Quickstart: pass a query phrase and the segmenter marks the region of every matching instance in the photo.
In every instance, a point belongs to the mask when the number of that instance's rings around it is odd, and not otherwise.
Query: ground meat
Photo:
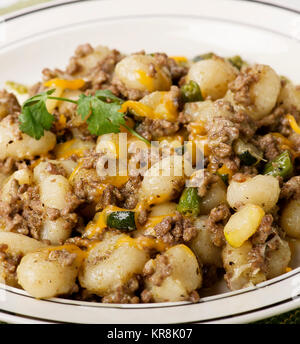
[[[237,111],[231,117],[232,122],[234,122],[239,130],[239,134],[245,138],[245,139],[249,139],[252,138],[255,133],[257,129],[257,125],[255,121],[243,111]]]
[[[30,234],[34,239],[39,239],[40,235],[40,231],[43,225],[44,220],[46,216],[45,209],[42,204],[39,197],[39,191],[38,187],[29,187],[24,198],[23,203],[23,207],[22,216],[25,221]]]
[[[154,231],[157,237],[161,239],[165,242],[169,244],[176,244],[182,242],[188,242],[196,236],[196,229],[190,219],[185,217],[178,212],[177,212],[172,216],[167,216],[158,224],[154,227]]]
[[[268,268],[269,258],[271,252],[278,250],[280,243],[280,236],[278,232],[274,226],[272,229],[267,229],[267,231],[269,230],[271,234],[268,235],[265,242],[261,242],[253,245],[253,247],[249,253],[248,255],[249,263],[251,264],[251,268],[254,270],[260,269],[262,272],[266,272]],[[260,238],[263,239],[263,236]],[[267,227],[269,227],[268,224]]]
[[[11,286],[18,286],[17,279],[16,270],[21,260],[22,256],[21,254],[13,254],[8,252],[8,246],[5,244],[0,244],[0,264],[1,270],[3,270],[5,277],[5,283]]]
[[[49,174],[56,175],[61,175],[65,177],[67,176],[67,174],[65,170],[61,165],[55,164],[49,162],[47,165],[46,170]]]
[[[259,227],[255,233],[251,238],[252,243],[256,245],[257,244],[262,244],[266,242],[274,232],[274,228],[272,226],[273,220],[273,216],[270,214],[268,214],[264,216],[261,222]]]
[[[210,231],[212,235],[211,239],[215,246],[220,247],[224,245],[225,243],[224,231],[224,227],[228,220],[231,215],[229,207],[225,204],[222,204],[212,209],[206,222],[207,229],[210,230]]]
[[[172,268],[170,264],[167,256],[162,254],[163,255],[157,255],[155,260],[151,260],[146,263],[144,267],[143,274],[143,276],[156,286],[160,286],[165,278],[169,276],[171,274]]]
[[[149,118],[144,118],[142,122],[137,126],[136,131],[142,136],[146,139],[150,141],[161,137],[170,135],[174,134],[179,130],[180,126],[178,122],[170,122],[166,120],[158,119],[153,120]]]
[[[264,155],[269,161],[272,160],[279,155],[282,151],[280,147],[280,143],[275,136],[271,134],[268,134],[258,138],[258,144],[260,148],[264,153]]]
[[[60,250],[54,250],[50,251],[48,258],[49,261],[57,261],[60,265],[64,267],[71,266],[77,257],[77,254],[75,253],[71,253],[64,249]]]
[[[42,82],[38,82],[36,83],[32,86],[28,88],[28,93],[29,97],[31,97],[44,91],[45,89],[45,88]]]
[[[212,157],[220,162],[225,162],[224,158],[230,158],[232,155],[232,145],[233,141],[239,137],[239,130],[237,124],[232,122],[232,121],[223,117],[214,117],[208,124],[207,133],[208,131],[208,148],[210,149]]]
[[[0,91],[0,119],[10,114],[17,113],[15,112],[19,113],[21,111],[21,107],[15,95],[12,93],[7,92],[4,88],[3,90]]]
[[[88,169],[82,168],[77,172],[71,182],[73,189],[74,194],[81,200],[88,203],[96,202],[99,198],[99,190],[101,186],[101,178],[99,177],[94,169]]]
[[[0,160],[0,173],[7,174],[8,174],[12,173],[15,165],[15,162],[13,158],[10,157],[4,160]]]
[[[139,100],[145,96],[149,94],[149,91],[143,91],[131,88],[127,88],[120,80],[115,77],[112,82],[112,84],[122,96],[130,100],[134,100],[135,101]]]
[[[190,293],[189,298],[188,300],[192,302],[192,303],[196,303],[199,302],[200,298],[199,293],[195,290],[194,290]]]
[[[97,204],[96,209],[97,211],[102,210],[106,207],[110,205],[116,205],[123,200],[123,197],[118,188],[112,185],[107,185],[102,194],[98,203]]]
[[[281,189],[280,198],[283,199],[288,199],[292,198],[295,199],[299,199],[300,197],[300,176],[295,176],[293,177],[283,184],[283,186]]]
[[[137,221],[139,225],[144,226],[142,225],[146,224],[148,218],[149,212],[150,211],[146,208],[143,208],[138,212],[137,217]]]
[[[139,276],[134,276],[128,281],[126,285],[120,286],[116,288],[113,292],[103,297],[102,300],[103,303],[114,303],[131,304],[135,304],[140,302],[138,301],[140,301],[138,296],[134,295],[135,291],[139,288]]]
[[[123,207],[129,209],[133,209],[137,205],[138,199],[138,193],[141,183],[142,179],[140,175],[135,177],[130,177],[128,181],[119,190],[122,196],[122,199],[124,199]]]
[[[246,68],[244,71],[240,72],[236,79],[232,82],[229,84],[229,88],[234,94],[234,99],[236,102],[245,106],[249,106],[252,105],[252,101],[250,93],[250,87],[259,80],[259,75],[258,71],[252,68]]]
[[[78,46],[75,51],[75,57],[80,57],[78,58],[84,57],[94,52],[94,48],[88,43],[87,43]]]
[[[212,184],[218,181],[219,177],[205,169],[197,171],[192,177],[191,177],[189,186],[198,188],[198,194],[200,197],[204,197]]]
[[[174,59],[168,57],[166,54],[162,53],[156,53],[153,55],[156,63],[160,68],[164,68],[168,70],[171,76],[173,83],[177,82],[183,77],[187,74],[188,69],[186,66],[178,64]]]
[[[141,292],[140,298],[141,296],[141,301],[144,303],[151,303],[153,300],[153,296],[152,294],[149,290],[145,289]]]

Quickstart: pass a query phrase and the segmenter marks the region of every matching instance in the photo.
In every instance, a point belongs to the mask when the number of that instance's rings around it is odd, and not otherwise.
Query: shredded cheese
[[[286,117],[288,120],[291,127],[296,133],[300,134],[300,128],[297,123],[294,117],[295,116],[293,116],[289,114],[287,114]]]
[[[126,237],[121,237],[116,243],[114,248],[118,248],[124,245],[127,245],[141,250],[148,249],[154,249],[157,251],[162,252],[166,250],[168,246],[161,240],[152,238],[144,237],[132,238],[128,236]]]
[[[58,87],[62,89],[64,89],[77,90],[81,88],[85,85],[85,81],[81,79],[68,80],[64,79],[55,78],[47,81],[44,84],[45,87]]]
[[[137,70],[136,72],[138,75],[138,79],[140,83],[146,87],[149,92],[153,92],[155,90],[155,86],[153,77],[149,76],[145,71],[141,70]]]
[[[188,61],[187,57],[183,56],[170,56],[170,58],[174,60],[178,63],[184,63],[188,62]]]

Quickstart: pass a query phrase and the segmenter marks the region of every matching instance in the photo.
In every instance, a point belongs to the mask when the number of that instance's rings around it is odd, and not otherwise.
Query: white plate
[[[248,60],[269,64],[278,72],[300,83],[300,70],[298,66],[300,53],[300,13],[272,6],[249,2],[217,0],[191,0],[187,1],[163,0],[143,1],[139,0],[85,1],[74,1],[56,1],[13,14],[0,25],[0,85],[8,79],[25,83],[32,83],[39,80],[43,67],[64,67],[77,45],[87,42],[106,45],[128,53],[144,49],[148,51],[163,51],[173,55],[184,55],[190,57],[205,52],[212,51],[225,56],[240,54]],[[300,271],[300,247],[291,265],[294,269],[290,272],[252,288],[205,297],[198,304],[178,303],[127,305],[109,305],[60,299],[36,300],[21,290],[0,285],[0,320],[10,322],[33,323],[56,322],[89,323],[176,323],[190,322],[237,323],[249,322],[290,310],[300,306]]]

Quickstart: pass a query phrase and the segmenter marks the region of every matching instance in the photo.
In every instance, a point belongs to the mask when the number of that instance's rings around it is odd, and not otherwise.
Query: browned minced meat
[[[149,118],[146,118],[137,126],[136,131],[142,136],[146,139],[150,141],[153,139],[156,139],[165,136],[171,135],[175,133],[179,130],[180,126],[178,122],[170,122],[166,120],[158,119],[153,120]]]
[[[199,170],[199,172],[194,174],[191,178],[190,181],[190,186],[193,187],[197,187],[197,192],[200,197],[204,197],[212,184],[218,181],[219,177],[205,169],[201,170]]]
[[[76,174],[72,180],[71,183],[74,193],[79,199],[88,203],[95,202],[99,197],[99,188],[101,185],[101,178],[97,174],[96,170],[92,169],[88,169],[82,168]]]
[[[65,219],[65,224],[66,228],[73,228],[77,222],[78,218],[76,213],[72,213],[78,205],[78,199],[73,194],[66,200],[67,204],[66,208],[60,211],[50,208],[44,207],[40,200],[39,191],[38,186],[19,185],[18,182],[14,179],[11,184],[10,195],[11,198],[9,202],[0,201],[0,218],[5,225],[6,231],[16,232],[21,234],[28,235],[36,239],[40,240],[40,231],[46,218],[52,219],[53,220],[61,217]]]
[[[15,95],[12,93],[7,92],[4,88],[3,90],[0,90],[0,119],[10,114],[16,113],[21,111],[21,107]]]
[[[39,239],[41,229],[46,215],[45,213],[45,209],[42,204],[40,200],[38,187],[29,187],[26,193],[26,197],[24,197],[23,204],[22,218],[25,220],[31,236],[36,239]]]
[[[253,137],[258,127],[257,126],[256,122],[248,115],[244,112],[240,110],[240,111],[235,112],[231,117],[231,119],[236,126],[239,130],[239,134],[245,138],[247,140]]]
[[[103,192],[102,193],[99,201],[97,204],[96,209],[97,211],[102,210],[106,207],[110,205],[116,205],[123,200],[123,197],[118,188],[112,185],[107,185]]]
[[[131,88],[127,88],[124,84],[124,83],[117,78],[115,76],[112,82],[112,86],[114,86],[118,93],[122,94],[121,95],[129,100],[132,100],[137,101],[149,94],[149,91],[143,91]]]
[[[292,198],[295,199],[299,199],[300,197],[300,176],[295,176],[293,177],[283,184],[283,186],[281,189],[280,198],[284,199],[288,199]]]
[[[184,216],[177,211],[174,216],[167,216],[158,224],[154,228],[155,233],[157,237],[161,239],[166,243],[170,244],[174,244],[182,242],[188,242],[196,236],[196,229],[190,219]]]
[[[119,190],[121,194],[124,201],[122,206],[125,208],[129,209],[133,209],[137,205],[138,199],[138,193],[141,183],[142,179],[141,176],[133,176],[135,177],[130,177],[129,179]]]
[[[141,292],[140,298],[141,296],[141,301],[144,303],[149,303],[153,302],[153,296],[151,292],[149,290],[145,289]]]
[[[62,166],[49,162],[47,165],[46,169],[49,174],[56,175],[61,175],[65,177],[67,176],[67,174],[65,170]]]
[[[239,130],[236,124],[230,120],[223,117],[214,117],[208,124],[208,147],[211,152],[211,154],[215,159],[219,159],[222,163],[224,160],[224,158],[229,158],[232,154],[232,145],[233,141],[239,137]]]
[[[143,276],[156,286],[160,286],[165,278],[167,277],[171,274],[172,268],[170,264],[167,256],[163,254],[160,254],[156,256],[155,260],[152,259],[147,262],[144,267],[143,272]]]
[[[252,269],[259,269],[263,272],[266,272],[268,267],[270,253],[278,249],[280,243],[281,237],[284,237],[284,232],[278,227],[274,223],[274,217],[270,214],[266,214],[263,218],[259,227],[257,231],[251,238],[252,248],[248,256]]]
[[[49,261],[57,261],[60,265],[64,267],[71,266],[77,257],[77,254],[75,253],[71,253],[64,249],[60,250],[54,250],[50,251],[48,258]]]
[[[0,160],[0,172],[4,174],[8,174],[12,172],[14,168],[15,162],[13,158],[9,157],[4,160]]]
[[[189,295],[188,301],[189,301],[193,303],[195,303],[199,302],[200,298],[199,293],[198,294],[197,290],[193,290]]]
[[[252,244],[260,244],[265,243],[270,236],[274,231],[274,230],[272,227],[273,220],[273,216],[270,214],[268,214],[264,216],[260,224],[260,225],[255,233],[251,238]]]
[[[258,144],[260,148],[263,152],[265,157],[269,160],[272,160],[279,155],[282,151],[280,147],[280,144],[275,136],[271,134],[267,134],[263,136],[258,138]]]
[[[225,243],[224,231],[224,227],[228,220],[231,215],[229,208],[226,204],[222,204],[212,209],[207,220],[206,219],[206,224],[207,228],[211,231],[212,235],[212,241],[214,245],[220,247],[224,245]]]
[[[243,71],[241,71],[235,80],[229,84],[229,88],[234,94],[234,100],[240,104],[244,105],[245,106],[250,106],[252,103],[252,101],[250,93],[250,89],[251,85],[259,80],[259,72],[256,70],[251,68],[247,68]]]
[[[134,294],[137,290],[139,287],[139,280],[140,280],[139,276],[133,276],[127,283],[126,285],[120,286],[116,288],[113,292],[107,295],[102,298],[102,303],[113,303],[132,304],[139,303],[140,301],[139,297]]]
[[[8,252],[7,253],[8,247],[6,244],[0,244],[0,263],[5,273],[5,280],[6,284],[13,286],[17,286],[18,285],[17,280],[16,270],[21,260],[22,256],[21,254],[12,254]]]
[[[178,64],[174,59],[170,58],[164,53],[155,53],[154,56],[157,65],[161,68],[165,68],[169,70],[171,77],[174,82],[178,81],[187,74],[188,68],[185,66]]]

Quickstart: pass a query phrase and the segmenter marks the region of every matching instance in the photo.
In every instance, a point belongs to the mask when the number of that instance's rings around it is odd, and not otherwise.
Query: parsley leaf
[[[23,104],[22,111],[19,117],[20,127],[21,131],[38,140],[44,135],[44,130],[49,130],[51,127],[54,120],[54,116],[48,112],[46,105],[46,101],[49,95],[51,95],[55,90],[49,90],[49,91],[41,93],[29,99]]]
[[[98,98],[95,94],[95,96],[86,95],[82,94],[78,101],[77,113],[82,116],[80,117],[88,123],[88,129],[90,133],[97,136],[109,133],[116,133],[120,132],[120,125],[125,124],[124,114],[119,111],[121,106],[117,103],[107,103]]]
[[[51,96],[55,89],[52,89],[32,97],[25,101],[22,107],[22,111],[19,117],[21,131],[38,140],[44,135],[44,130],[48,130],[51,128],[52,124],[55,119],[53,115],[48,112],[46,105],[46,100],[49,99],[58,99],[56,100],[71,102],[77,104],[77,113],[88,125],[88,129],[91,134],[98,136],[109,133],[119,133],[121,125],[131,133],[148,144],[149,144],[149,141],[142,137],[131,128],[126,125],[125,120],[125,114],[119,111],[121,109],[121,105],[124,101],[116,96],[110,90],[100,90],[96,91],[95,95],[89,95],[81,94],[77,101],[71,99]]]

